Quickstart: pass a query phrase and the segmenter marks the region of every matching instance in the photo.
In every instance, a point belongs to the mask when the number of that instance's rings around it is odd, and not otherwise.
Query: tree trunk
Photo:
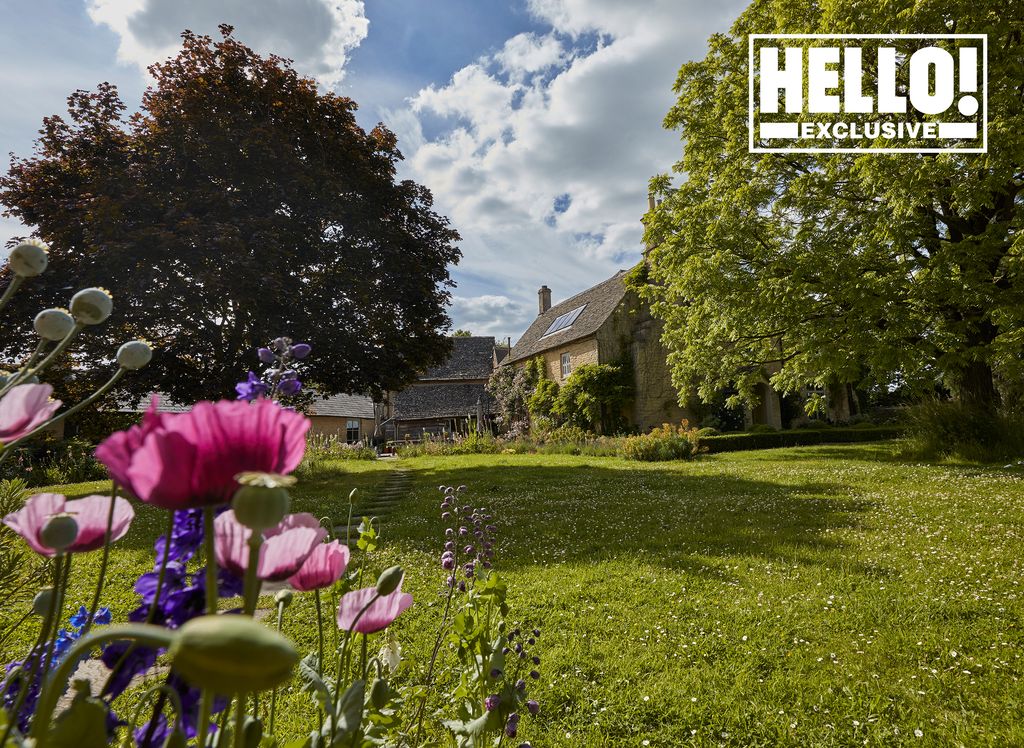
[[[996,388],[992,369],[989,364],[979,361],[973,361],[955,372],[952,378],[952,389],[955,399],[965,405],[976,407],[993,412],[997,410],[1000,404],[1000,396]]]

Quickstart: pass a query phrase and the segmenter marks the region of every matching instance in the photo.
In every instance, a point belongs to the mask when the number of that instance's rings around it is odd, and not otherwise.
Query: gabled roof
[[[478,401],[482,404],[484,414],[489,415],[494,412],[493,403],[483,384],[468,382],[466,383],[435,383],[413,384],[397,394],[393,401],[394,412],[393,420],[398,421],[426,419],[465,417],[469,414],[476,414]]]
[[[338,394],[326,397],[317,397],[311,405],[309,414],[315,416],[329,416],[350,418],[375,419],[373,400],[365,395]]]
[[[542,352],[593,335],[605,322],[622,300],[626,292],[624,278],[626,271],[621,270],[612,277],[556,305],[537,317],[512,349],[505,362],[510,363],[529,358]],[[557,319],[583,307],[571,325],[551,334],[545,334]]]
[[[309,409],[309,415],[354,418],[375,419],[374,410],[372,398],[364,395],[353,395],[341,394],[324,397],[317,394]],[[142,413],[149,409],[152,396],[158,397],[158,413],[181,413],[190,411],[192,406],[179,404],[160,393],[153,393],[152,395],[141,398],[134,404],[120,404],[117,409],[122,412]]]
[[[419,377],[419,381],[481,379],[487,379],[493,371],[495,340],[494,336],[472,336],[470,337],[452,337],[452,350],[447,360],[442,364],[430,369]]]

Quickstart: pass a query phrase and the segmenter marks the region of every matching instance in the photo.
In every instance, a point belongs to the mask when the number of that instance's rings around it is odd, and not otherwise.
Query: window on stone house
[[[357,443],[360,439],[360,424],[359,420],[353,419],[348,419],[346,422],[346,442],[350,444]]]
[[[568,378],[571,373],[571,362],[569,353],[563,353],[561,356],[561,374],[563,379]]]

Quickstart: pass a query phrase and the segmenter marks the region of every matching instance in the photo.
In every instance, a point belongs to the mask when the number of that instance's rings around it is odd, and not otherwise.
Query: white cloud
[[[426,87],[408,101],[406,109],[385,113],[397,132],[413,136],[399,142],[408,159],[404,171],[433,190],[438,210],[448,215],[462,235],[464,256],[457,273],[463,293],[479,293],[480,288],[499,289],[508,299],[532,306],[537,287],[545,283],[553,289],[556,302],[639,260],[648,179],[669,168],[682,154],[678,134],[664,131],[660,124],[674,100],[672,86],[681,63],[704,56],[709,35],[725,29],[746,3],[738,0],[723,5],[695,0],[646,0],[624,4],[619,0],[529,0],[530,12],[553,28],[546,34],[522,34],[509,38],[501,50],[464,66],[446,85]],[[506,309],[474,304],[478,329],[509,328],[499,317]],[[424,139],[423,122],[446,122],[439,135]],[[466,299],[456,298],[455,314],[462,314]],[[522,334],[532,310],[512,334]]]
[[[562,62],[565,56],[565,51],[561,42],[552,34],[540,36],[532,33],[521,33],[507,40],[502,50],[494,56],[505,72],[515,75],[540,71]]]
[[[467,329],[475,335],[493,335],[501,340],[508,336],[516,336],[533,317],[534,312],[526,308],[524,304],[503,295],[481,295],[470,297],[459,297],[454,300],[451,312],[453,319],[453,329]]]
[[[107,26],[119,36],[118,59],[123,63],[136,65],[144,72],[149,65],[174,54],[180,45],[180,33],[186,29],[220,38],[216,27],[223,22],[234,26],[237,38],[262,53],[272,52],[294,60],[299,73],[314,76],[324,87],[334,87],[342,80],[348,55],[367,35],[368,25],[362,0],[86,0],[86,10],[95,24]]]

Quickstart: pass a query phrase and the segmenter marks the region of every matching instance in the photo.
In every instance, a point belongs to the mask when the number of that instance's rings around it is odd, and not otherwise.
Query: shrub
[[[397,448],[398,455],[402,457],[479,454],[493,454],[500,453],[507,447],[507,443],[500,441],[491,434],[486,432],[482,433],[471,432],[467,436],[455,435],[448,438],[427,438],[418,443],[399,444]]]
[[[931,400],[912,408],[909,413],[907,452],[913,456],[931,459],[951,457],[983,462],[1020,458],[1024,453],[1024,420],[1016,413],[1002,414],[956,402]]]
[[[59,440],[49,438],[29,445],[12,454],[2,467],[1,479],[21,479],[30,487],[99,480],[107,477],[107,471],[93,456],[94,447],[91,443],[78,438]]]
[[[689,458],[698,452],[700,444],[697,430],[690,428],[684,420],[680,425],[666,424],[654,429],[650,433],[630,436],[624,439],[622,445],[622,456],[627,459],[642,461],[663,461]]]
[[[768,424],[756,424],[751,426],[748,433],[758,434],[769,433],[774,433],[778,431],[778,429]]]
[[[569,424],[604,433],[615,432],[623,427],[622,410],[633,397],[633,380],[631,368],[626,361],[618,364],[585,364],[574,370],[560,390],[552,409],[552,414]]]

